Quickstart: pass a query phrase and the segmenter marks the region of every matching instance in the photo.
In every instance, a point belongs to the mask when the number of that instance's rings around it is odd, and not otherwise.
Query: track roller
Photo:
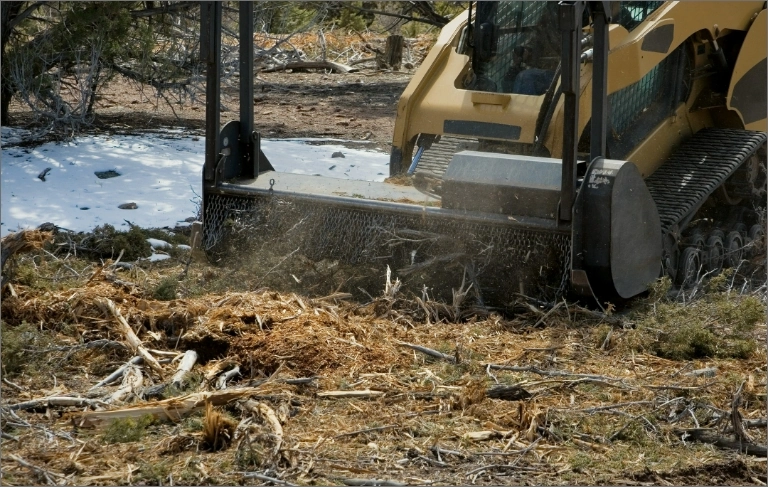
[[[751,226],[748,232],[748,241],[750,245],[750,256],[753,257],[763,256],[765,253],[765,230],[763,226],[759,224],[756,224]]]
[[[744,241],[739,231],[734,230],[728,233],[724,241],[725,252],[724,265],[731,268],[738,267],[742,259],[744,243]]]
[[[721,271],[724,263],[725,255],[725,250],[722,235],[721,237],[722,232],[716,231],[718,232],[712,232],[707,239],[703,261],[706,271],[715,275]]]
[[[698,247],[694,246],[689,246],[684,249],[681,255],[677,275],[677,280],[679,285],[684,288],[690,288],[695,284],[701,267],[702,253]]]

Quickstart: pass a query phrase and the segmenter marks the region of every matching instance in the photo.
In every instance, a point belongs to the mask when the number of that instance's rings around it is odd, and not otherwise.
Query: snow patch
[[[150,245],[153,249],[168,249],[172,247],[170,243],[166,242],[166,241],[153,238],[147,238],[146,240]]]
[[[50,222],[71,231],[88,231],[104,223],[127,231],[130,223],[146,228],[153,228],[186,224],[185,220],[196,215],[199,207],[205,139],[177,129],[139,135],[83,136],[66,143],[52,142],[29,148],[11,146],[12,142],[32,135],[29,131],[2,126],[2,164],[0,168],[0,235]],[[277,171],[370,181],[383,181],[388,173],[389,154],[371,149],[349,148],[363,145],[356,141],[305,138],[262,140],[262,149]],[[111,170],[120,173],[120,177],[99,179],[94,172]],[[123,210],[117,207],[126,202],[136,202],[137,209]],[[43,182],[37,177],[46,166],[52,168]],[[333,152],[344,151],[346,159],[332,158]]]

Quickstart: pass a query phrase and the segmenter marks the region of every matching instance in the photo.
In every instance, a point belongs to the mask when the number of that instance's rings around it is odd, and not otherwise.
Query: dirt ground
[[[254,99],[255,127],[264,138],[317,137],[373,141],[379,149],[389,152],[391,144],[397,103],[412,74],[412,70],[399,72],[366,70],[361,72],[341,74],[336,73],[304,72],[289,73],[281,72],[259,74],[254,85]],[[104,131],[122,133],[135,133],[164,126],[185,128],[197,134],[203,134],[205,130],[205,98],[203,92],[194,101],[188,98],[182,103],[170,104],[155,95],[150,88],[143,89],[127,79],[117,77],[104,88],[95,105],[97,116],[93,132]],[[222,100],[221,124],[239,119],[239,96],[237,88],[224,86]],[[12,105],[11,125],[22,125],[31,121],[31,114],[16,102]]]
[[[615,317],[567,304],[548,309],[533,305],[511,316],[481,313],[458,317],[449,306],[384,292],[385,282],[363,303],[344,295],[310,296],[252,285],[263,277],[235,268],[214,267],[185,251],[176,251],[168,261],[118,266],[114,256],[95,256],[72,251],[86,237],[58,235],[55,243],[15,258],[2,291],[4,366],[2,389],[2,485],[449,485],[453,484],[594,485],[766,485],[766,408],[766,352],[762,344],[746,355],[670,359],[638,341],[662,321],[662,298],[647,298]],[[256,83],[256,126],[264,137],[327,137],[374,141],[382,150],[389,150],[397,101],[412,74],[368,71],[350,74],[262,73]],[[170,108],[126,82],[115,79],[98,102],[95,131],[135,132],[165,126],[183,127],[200,134],[204,130],[204,104],[190,102]],[[140,352],[121,323],[121,316],[151,356],[161,361],[159,368],[133,367],[114,383],[95,388],[95,384]],[[195,350],[199,358],[184,382],[166,387],[186,350]],[[731,419],[735,411],[742,416],[750,441],[735,442]],[[237,98],[227,95],[221,119],[236,118]],[[750,339],[761,344],[766,324],[752,323]],[[687,310],[673,317],[683,324],[692,319]],[[758,453],[740,453],[744,442],[756,446]],[[116,421],[102,419],[112,410],[124,415]],[[17,111],[12,121],[22,123],[29,115]],[[746,303],[743,296],[727,295],[735,303]],[[238,369],[223,383],[220,373]],[[721,331],[737,326],[724,319]]]

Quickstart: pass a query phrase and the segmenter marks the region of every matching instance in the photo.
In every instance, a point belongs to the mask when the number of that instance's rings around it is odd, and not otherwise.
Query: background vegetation
[[[2,3],[2,124],[9,125],[9,107],[14,97],[33,112],[36,122],[47,130],[70,136],[94,121],[94,102],[102,87],[114,76],[121,75],[151,89],[156,97],[169,103],[193,100],[202,95],[205,77],[199,54],[199,2],[184,1],[102,2],[83,2],[9,1]],[[276,1],[272,2],[255,2],[254,29],[277,43],[270,50],[254,44],[256,55],[271,55],[297,33],[358,32],[394,33],[412,36],[436,31],[466,7],[466,3],[417,1],[397,2],[311,2]],[[237,70],[237,2],[224,2],[223,37],[224,62],[230,75]]]

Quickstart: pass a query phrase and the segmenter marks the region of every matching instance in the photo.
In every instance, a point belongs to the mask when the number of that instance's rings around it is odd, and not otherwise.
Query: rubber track
[[[433,144],[431,148],[425,151],[417,167],[417,172],[426,171],[440,178],[442,178],[454,154],[465,146],[477,145],[476,140],[462,138],[444,135],[439,142]]]
[[[655,172],[645,181],[658,209],[663,232],[682,220],[721,185],[744,162],[766,141],[766,133],[734,129],[707,128],[700,131],[690,138]]]

